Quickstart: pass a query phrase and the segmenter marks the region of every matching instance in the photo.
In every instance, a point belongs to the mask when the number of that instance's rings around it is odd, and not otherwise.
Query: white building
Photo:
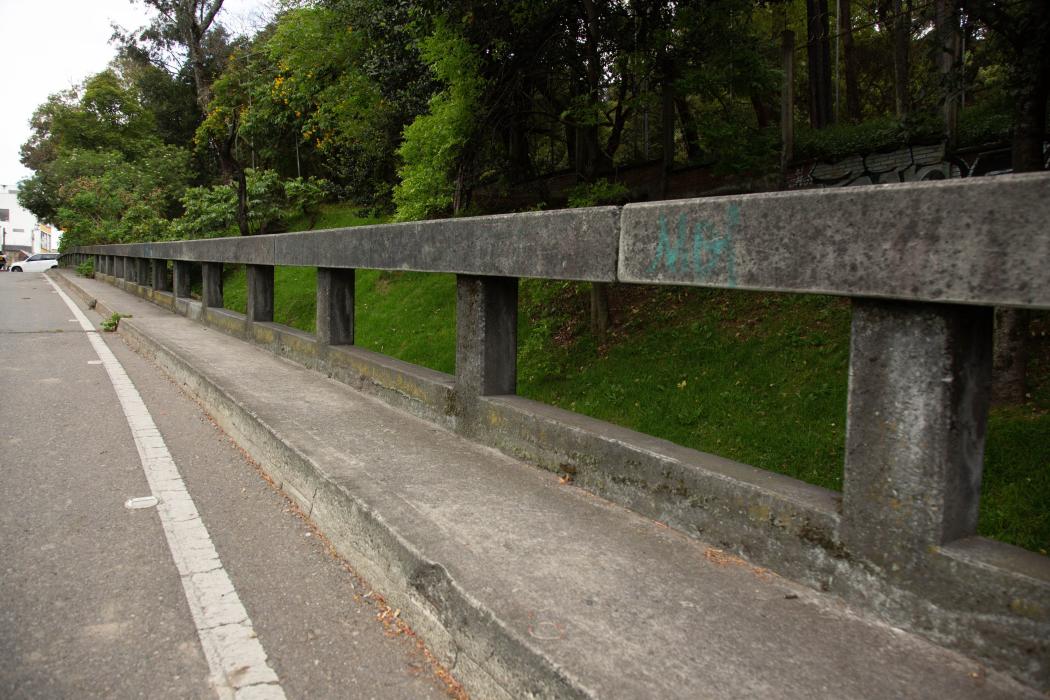
[[[27,256],[38,252],[57,252],[61,238],[61,230],[44,223],[38,222],[33,214],[19,205],[17,198],[17,189],[0,187],[0,239],[5,254],[12,262],[21,253]]]

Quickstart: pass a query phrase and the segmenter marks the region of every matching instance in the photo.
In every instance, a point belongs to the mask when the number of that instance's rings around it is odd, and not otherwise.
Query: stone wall
[[[795,164],[787,169],[786,182],[787,189],[819,188],[939,180],[951,178],[1006,174],[1012,172],[1010,145],[1006,144],[992,144],[958,150],[953,156],[947,158],[944,144],[908,146],[894,151],[855,155],[833,162],[822,161],[814,159]],[[1050,170],[1050,141],[1044,145],[1044,153],[1047,159],[1046,167]]]

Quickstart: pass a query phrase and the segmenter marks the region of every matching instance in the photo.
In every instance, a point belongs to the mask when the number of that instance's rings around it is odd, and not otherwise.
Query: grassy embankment
[[[850,316],[848,299],[695,289],[616,286],[611,297],[614,326],[606,343],[599,346],[587,328],[587,285],[523,279],[520,294],[518,394],[833,489],[841,490]],[[1038,318],[1031,400],[1020,406],[994,407],[990,421],[979,527],[981,534],[1045,553],[1050,543],[1050,319]],[[448,373],[454,372],[455,282],[452,275],[361,270],[357,277],[356,339],[360,346]],[[316,271],[308,268],[279,268],[276,273],[276,321],[307,331],[314,331]],[[326,207],[316,228],[374,223],[340,207]],[[225,290],[226,307],[244,312],[246,288],[242,271],[230,275]],[[292,221],[291,231],[305,223]]]

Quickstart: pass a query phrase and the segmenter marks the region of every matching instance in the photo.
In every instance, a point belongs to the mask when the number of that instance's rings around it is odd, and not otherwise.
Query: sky
[[[128,30],[146,25],[151,14],[140,4],[125,0],[0,0],[0,185],[14,189],[18,181],[32,174],[19,163],[19,148],[30,136],[28,121],[35,109],[51,95],[81,82],[87,77],[104,69],[115,54],[115,49],[109,42],[113,22]],[[219,17],[233,33],[251,33],[265,23],[265,19],[273,14],[270,0],[226,0]]]

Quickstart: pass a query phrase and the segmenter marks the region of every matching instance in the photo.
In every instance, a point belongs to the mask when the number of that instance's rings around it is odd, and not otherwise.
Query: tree
[[[846,97],[846,111],[848,119],[855,123],[861,121],[862,115],[861,101],[858,82],[857,57],[854,46],[853,35],[852,5],[850,0],[837,0],[838,4],[837,17],[837,26],[842,45],[844,78]]]
[[[807,44],[810,121],[812,127],[818,129],[823,128],[833,123],[833,115],[831,91],[831,69],[828,0],[806,0],[807,16]]]
[[[114,68],[89,77],[81,86],[52,96],[34,112],[31,137],[22,147],[22,161],[35,175],[20,184],[19,201],[40,219],[51,221],[65,230],[64,245],[149,239],[166,234],[164,222],[178,212],[178,200],[189,176],[188,153],[180,147],[169,145],[157,138],[154,116],[144,105],[136,87]]]
[[[158,12],[152,22],[135,36],[118,33],[114,37],[145,55],[150,56],[155,65],[175,74],[185,70],[192,76],[198,109],[206,118],[212,98],[212,86],[224,65],[232,47],[227,32],[216,20],[224,0],[139,0],[144,5]],[[223,179],[237,182],[240,203],[238,220],[242,235],[248,235],[247,215],[244,206],[246,199],[246,183],[242,165],[235,157],[236,130],[234,122],[225,134],[212,138],[210,145],[217,158]]]
[[[1012,166],[1015,173],[1044,170],[1043,144],[1047,133],[1047,100],[1050,95],[1050,4],[1036,0],[1028,2],[1001,2],[997,0],[964,0],[961,6],[988,27],[1005,60],[1008,89],[1015,105],[1012,147]],[[1028,350],[1031,316],[1029,310],[996,309],[996,325],[993,397],[1002,402],[1022,402],[1026,392]]]

